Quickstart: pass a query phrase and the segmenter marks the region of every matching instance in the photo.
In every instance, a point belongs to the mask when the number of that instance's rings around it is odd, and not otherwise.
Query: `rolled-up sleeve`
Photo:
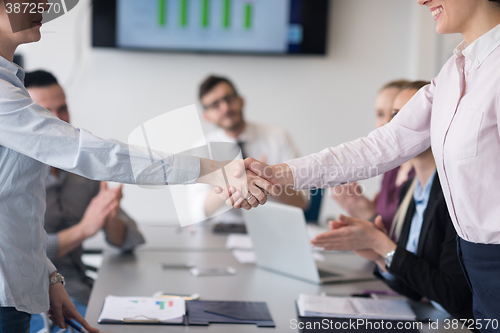
[[[118,141],[101,139],[82,129],[78,129],[60,120],[45,109],[35,103],[24,89],[13,85],[5,85],[6,91],[0,97],[0,103],[3,107],[0,111],[0,145],[4,146],[43,163],[87,178],[96,180],[145,185],[186,184],[195,183],[200,171],[200,161],[198,157],[171,154],[155,151],[149,151],[142,147],[130,146]]]
[[[294,179],[294,189],[298,190],[316,187],[321,188],[330,187],[353,181],[370,178],[388,171],[402,164],[430,147],[430,126],[433,96],[435,85],[434,81],[429,85],[425,86],[411,99],[390,123],[372,132],[366,137],[332,148],[328,148],[318,153],[286,162],[292,171]]]
[[[47,234],[46,243],[46,250],[47,256],[50,260],[54,260],[56,259],[59,248],[59,239],[57,234],[55,233],[50,233],[52,234]]]

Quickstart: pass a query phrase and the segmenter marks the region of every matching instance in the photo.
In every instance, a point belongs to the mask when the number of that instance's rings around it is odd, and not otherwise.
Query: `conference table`
[[[295,302],[300,294],[318,295],[323,293],[329,296],[347,296],[369,290],[389,291],[389,287],[377,280],[319,285],[292,278],[259,268],[253,264],[240,264],[225,246],[227,236],[212,234],[210,227],[199,227],[195,230],[160,227],[155,228],[150,226],[142,226],[140,230],[147,230],[145,237],[153,242],[133,253],[122,254],[112,248],[105,248],[104,259],[92,292],[86,316],[87,321],[92,325],[99,328],[102,333],[143,332],[149,333],[160,332],[215,332],[219,333],[252,332],[293,332],[293,321],[298,318]],[[212,324],[208,326],[142,325],[98,325],[97,321],[106,296],[149,297],[159,291],[175,294],[199,294],[202,300],[248,301],[266,302],[275,323],[276,328],[259,328],[254,325],[242,325]],[[443,324],[448,315],[435,309],[429,304],[410,302],[418,318],[428,318],[439,323],[440,329],[430,328],[428,323],[423,323],[420,332],[447,332]],[[231,266],[237,270],[234,276],[194,277],[188,269],[162,269],[161,264],[183,264],[192,263],[199,268],[219,268]],[[324,252],[326,263],[341,265],[348,268],[366,267],[368,263],[352,253],[338,252]]]
[[[136,250],[137,252],[150,251],[226,251],[226,245],[227,235],[221,234],[215,234],[212,232],[213,224],[209,223],[201,223],[196,225],[185,227],[180,227],[178,223],[143,223],[137,225],[145,239],[145,244],[140,246]],[[102,230],[94,237],[84,242],[83,246],[85,250],[110,250],[114,248],[105,242]]]

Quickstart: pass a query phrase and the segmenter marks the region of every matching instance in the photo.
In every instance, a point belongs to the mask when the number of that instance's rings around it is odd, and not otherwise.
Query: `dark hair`
[[[50,86],[54,84],[58,84],[58,82],[54,75],[46,71],[40,70],[35,71],[26,73],[25,78],[25,86],[26,88],[37,87],[45,87]]]
[[[428,81],[414,81],[412,82],[411,82],[402,87],[402,90],[418,90],[431,83]]]
[[[228,79],[224,77],[212,76],[207,77],[200,86],[199,91],[199,99],[201,99],[218,85],[222,83],[226,83],[227,84],[233,89],[235,94],[238,95],[237,89],[236,88],[234,84]]]
[[[382,87],[379,91],[380,92],[381,92],[387,89],[394,88],[402,90],[401,89],[405,86],[412,82],[404,79],[400,79],[402,80],[397,80],[389,82]]]

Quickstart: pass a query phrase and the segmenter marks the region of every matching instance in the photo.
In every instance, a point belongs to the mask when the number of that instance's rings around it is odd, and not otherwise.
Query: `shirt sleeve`
[[[330,187],[354,181],[370,178],[388,171],[402,164],[430,147],[430,125],[433,96],[435,88],[435,79],[431,84],[424,87],[413,97],[390,123],[372,132],[366,137],[332,148],[328,148],[318,153],[287,162],[292,171],[294,178],[294,188],[298,190],[315,187],[320,188]]]
[[[133,250],[137,246],[145,243],[145,240],[142,234],[139,230],[135,222],[134,222],[121,208],[116,216],[124,223],[126,231],[125,238],[122,245],[118,248],[123,252]],[[106,234],[106,241],[111,244],[109,240]]]
[[[0,145],[32,158],[40,162],[87,178],[96,180],[145,185],[186,184],[195,182],[199,175],[200,169],[200,161],[198,157],[171,154],[155,151],[148,151],[141,147],[130,146],[118,141],[101,139],[82,129],[78,129],[60,120],[31,99],[26,91],[13,85],[2,85],[2,92],[0,96]]]
[[[46,243],[46,249],[47,257],[51,260],[52,260],[56,259],[59,248],[59,239],[57,234],[55,233],[50,233],[52,234],[47,234]]]
[[[49,258],[47,258],[47,262],[48,274],[49,275],[55,272],[56,271],[58,270],[56,268]]]

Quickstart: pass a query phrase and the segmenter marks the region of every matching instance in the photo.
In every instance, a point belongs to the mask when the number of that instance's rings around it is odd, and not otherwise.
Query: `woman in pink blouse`
[[[498,122],[500,115],[500,0],[418,0],[419,4],[427,6],[437,23],[437,32],[441,34],[461,33],[465,40],[455,49],[454,54],[431,83],[420,90],[390,123],[372,132],[366,137],[301,158],[270,167],[250,159],[245,166],[273,182],[299,190],[315,187],[331,187],[347,182],[371,177],[391,170],[431,147],[436,162],[439,178],[451,218],[458,235],[458,255],[474,296],[474,315],[482,332],[491,332],[498,329],[500,314],[500,231],[500,133]],[[386,249],[387,266],[389,267],[395,248]],[[231,200],[242,196],[236,191]],[[497,320],[487,326],[489,319]]]

